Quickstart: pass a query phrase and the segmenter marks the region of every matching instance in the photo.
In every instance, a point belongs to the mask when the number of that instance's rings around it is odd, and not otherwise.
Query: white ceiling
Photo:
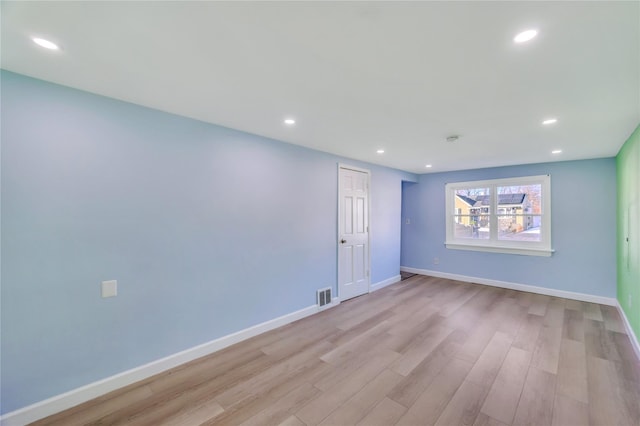
[[[340,155],[418,173],[529,163],[614,156],[640,121],[640,1],[612,2],[49,2],[2,2],[2,65],[4,69],[126,101]],[[45,51],[29,39],[39,35],[61,44],[59,52]],[[532,28],[538,29],[540,35],[527,44],[514,44],[515,33]],[[554,126],[541,126],[542,119],[558,117]],[[294,127],[284,126],[283,119],[290,116],[298,121]],[[456,143],[445,142],[447,135],[460,135]],[[552,149],[563,149],[561,155],[551,155]]]

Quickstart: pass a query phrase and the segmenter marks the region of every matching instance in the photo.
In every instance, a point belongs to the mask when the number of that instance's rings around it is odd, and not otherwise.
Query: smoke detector
[[[453,135],[446,138],[446,141],[452,143],[458,140],[459,138],[459,136],[455,135]]]

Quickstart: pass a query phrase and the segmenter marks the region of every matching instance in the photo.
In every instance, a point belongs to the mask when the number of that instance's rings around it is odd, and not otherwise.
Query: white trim
[[[536,286],[489,279],[436,271],[406,267],[402,266],[399,270],[406,272],[467,282],[492,286],[558,297],[612,306],[617,306],[617,299],[607,297],[567,291]]]
[[[333,297],[332,300],[331,307],[334,307],[340,304],[341,302],[340,298],[338,297]]]
[[[631,344],[638,359],[640,362],[640,343],[637,336],[636,336],[626,315],[618,300],[617,303],[617,307],[623,320],[627,334],[629,337]]]
[[[520,248],[516,247],[503,247],[496,245],[491,246],[471,244],[444,243],[447,249],[463,250],[487,252],[509,254],[551,257],[556,250],[552,249]]]
[[[554,251],[551,245],[551,175],[540,175],[477,181],[446,183],[445,188],[446,212],[445,245],[447,249],[468,250],[534,256],[543,256],[550,257]],[[498,186],[519,186],[521,185],[540,185],[543,211],[539,213],[522,213],[517,216],[539,216],[541,221],[540,241],[517,241],[501,240],[498,233],[499,201]],[[479,216],[487,216],[489,220],[489,239],[469,238],[456,238],[454,229],[456,222],[454,214],[456,195],[456,190],[470,188],[489,188],[491,204],[488,208],[488,213],[480,213]],[[471,217],[476,215],[463,215]]]
[[[370,174],[371,173],[370,170],[358,167],[353,166],[343,163],[338,163],[338,168],[341,169],[346,169],[359,172]]]
[[[393,284],[397,282],[401,281],[401,275],[397,275],[390,278],[371,285],[370,288],[370,293],[381,289],[385,287]]]
[[[39,420],[115,390],[147,378],[193,360],[210,354],[247,339],[317,313],[319,308],[316,304],[302,309],[202,344],[135,368],[120,373],[55,396],[11,412],[0,417],[0,422],[2,426],[24,425]],[[339,298],[333,298],[331,305],[334,306],[340,303]]]
[[[348,165],[344,163],[339,162],[337,172],[338,189],[337,194],[337,214],[338,219],[337,223],[336,254],[337,267],[336,286],[338,296],[341,297],[340,291],[340,252],[339,254],[340,246],[339,240],[340,238],[340,229],[342,213],[340,209],[342,200],[341,169],[350,170],[367,174],[367,252],[368,263],[367,266],[367,293],[372,292],[371,275],[371,236],[372,232],[371,219],[371,172],[370,170]]]

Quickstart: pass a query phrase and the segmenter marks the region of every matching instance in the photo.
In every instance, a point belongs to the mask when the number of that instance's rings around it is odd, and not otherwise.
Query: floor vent
[[[330,305],[332,300],[331,295],[331,288],[330,287],[326,288],[317,290],[317,303],[319,307],[325,307],[326,305]]]

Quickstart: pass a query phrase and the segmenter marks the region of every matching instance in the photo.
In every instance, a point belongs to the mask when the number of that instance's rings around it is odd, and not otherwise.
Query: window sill
[[[495,246],[472,245],[453,243],[445,243],[446,249],[463,250],[476,251],[519,255],[532,256],[551,257],[555,250],[551,249],[522,248]]]

